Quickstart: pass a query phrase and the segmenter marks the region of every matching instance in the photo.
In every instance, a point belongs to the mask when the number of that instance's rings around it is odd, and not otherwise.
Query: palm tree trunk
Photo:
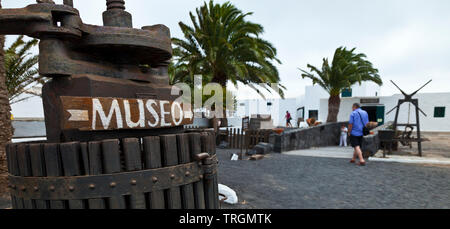
[[[337,122],[337,117],[339,112],[341,101],[340,96],[338,95],[331,95],[328,102],[328,112],[327,123]]]
[[[227,112],[226,105],[226,95],[227,94],[223,94],[223,106],[222,110],[223,114],[221,119],[221,126],[229,127],[228,126]],[[227,81],[221,83],[221,85],[224,90],[223,89],[224,93],[226,93],[227,92],[226,87]]]
[[[222,74],[218,73],[213,79],[212,82],[220,84],[221,86],[224,90],[224,92],[226,92],[227,80],[228,82],[227,77]],[[219,127],[222,126],[228,127],[228,122],[227,115],[226,106],[223,106],[223,111],[222,118],[218,119],[216,119],[215,117],[214,122],[216,122],[220,120],[221,124]],[[224,94],[223,100],[223,104],[226,104],[226,95]]]
[[[7,89],[6,84],[6,78],[4,66],[4,47],[5,37],[0,35],[0,186],[5,186],[5,187],[0,187],[0,190],[5,190],[6,182],[6,170],[7,172],[6,163],[6,154],[5,148],[7,143],[10,142],[12,136],[11,115],[10,111],[11,111]],[[1,0],[0,1],[0,9],[1,7]]]

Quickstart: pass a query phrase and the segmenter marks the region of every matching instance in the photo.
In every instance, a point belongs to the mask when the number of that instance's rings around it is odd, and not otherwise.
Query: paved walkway
[[[241,204],[233,206],[225,205],[224,208],[315,209],[392,209],[402,209],[406,208],[421,209],[445,209],[450,208],[450,167],[442,166],[430,166],[414,164],[378,162],[371,162],[365,167],[360,167],[348,163],[348,158],[336,158],[347,156],[349,151],[345,150],[334,154],[335,158],[323,157],[299,156],[299,153],[283,154],[270,154],[265,159],[258,161],[229,161],[231,150],[218,150],[220,162],[219,167],[219,182],[230,187],[236,191]],[[326,151],[333,151],[325,148],[322,155],[326,155]],[[307,150],[303,154],[308,154]]]
[[[353,149],[349,147],[324,147],[322,148],[315,148],[303,150],[292,151],[284,153],[282,153],[286,155],[307,156],[315,157],[336,158],[344,158],[351,159],[353,155]]]
[[[326,147],[324,148],[316,148],[304,150],[292,151],[283,154],[289,155],[304,156],[318,157],[333,158],[342,158],[351,159],[353,155],[353,149],[349,147]],[[368,161],[390,162],[403,163],[415,164],[446,165],[450,165],[450,158],[436,157],[435,158],[429,157],[407,156],[402,156],[390,155],[385,158],[377,158],[371,157]]]

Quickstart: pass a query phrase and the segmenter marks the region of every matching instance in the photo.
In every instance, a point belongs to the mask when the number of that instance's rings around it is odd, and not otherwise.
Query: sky
[[[286,97],[291,98],[303,95],[305,86],[312,84],[310,80],[301,78],[300,68],[306,69],[307,64],[321,66],[323,57],[332,58],[336,48],[343,46],[350,48],[356,47],[358,52],[365,53],[380,73],[385,85],[381,88],[381,95],[391,95],[399,91],[388,81],[393,80],[408,92],[413,92],[430,79],[434,81],[421,92],[448,92],[450,83],[450,1],[446,0],[298,0],[231,0],[231,2],[244,12],[254,12],[247,20],[263,25],[265,32],[262,37],[272,43],[278,50],[278,57],[282,63],[278,67],[282,84],[287,87]],[[172,37],[183,38],[178,25],[180,21],[190,24],[189,13],[203,4],[204,0],[126,0],[127,11],[133,14],[133,24],[135,28],[156,24],[164,24],[170,28]],[[106,8],[104,0],[74,0],[74,4],[79,10],[84,23],[102,25],[102,13]],[[3,8],[18,8],[36,2],[33,0],[3,0]],[[240,85],[237,95],[238,99],[258,98],[251,89]],[[56,3],[62,4],[63,0],[55,0]],[[11,37],[6,41],[11,43]],[[215,2],[227,2],[221,0]]]

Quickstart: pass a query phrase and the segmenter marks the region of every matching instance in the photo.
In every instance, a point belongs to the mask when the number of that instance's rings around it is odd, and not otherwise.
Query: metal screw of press
[[[123,0],[107,0],[106,6],[107,4],[107,10],[119,9],[124,10],[125,10],[125,1]]]
[[[75,6],[73,4],[73,0],[64,0],[63,3],[63,4],[71,7]]]
[[[125,11],[125,1],[123,0],[106,0],[107,9],[103,14],[103,20],[104,26],[123,27],[130,28],[134,27],[132,25],[132,15],[129,13]]]

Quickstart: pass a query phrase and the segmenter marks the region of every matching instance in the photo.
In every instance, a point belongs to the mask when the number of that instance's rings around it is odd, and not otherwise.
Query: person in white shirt
[[[348,129],[345,125],[342,125],[341,130],[340,143],[340,147],[347,147],[347,143]]]

